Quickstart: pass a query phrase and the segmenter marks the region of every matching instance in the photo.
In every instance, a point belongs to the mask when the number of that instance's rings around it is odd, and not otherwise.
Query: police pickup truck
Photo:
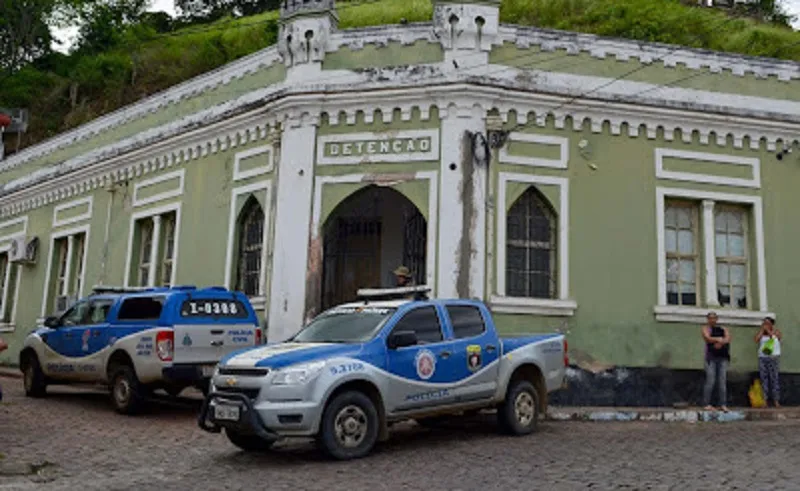
[[[261,344],[261,333],[255,312],[244,294],[217,287],[198,289],[192,286],[133,289],[109,287],[96,287],[88,298],[80,300],[59,316],[46,318],[43,326],[29,334],[20,353],[20,367],[24,375],[25,393],[32,398],[44,396],[48,384],[63,384],[98,383],[110,386],[113,405],[118,412],[128,414],[137,412],[148,395],[155,389],[162,389],[173,396],[192,385],[207,391],[208,382],[218,361],[228,353]]]
[[[568,363],[566,338],[558,333],[512,337],[499,337],[489,311],[482,302],[469,300],[427,300],[423,286],[385,290],[359,291],[362,301],[340,305],[322,313],[288,341],[232,353],[220,361],[199,416],[199,426],[210,433],[223,431],[233,444],[246,451],[266,450],[282,437],[315,437],[324,451],[334,458],[344,460],[366,456],[378,440],[387,440],[389,424],[412,418],[424,422],[444,416],[495,408],[501,429],[511,434],[522,435],[535,431],[539,417],[546,410],[548,393],[562,388]],[[413,299],[385,299],[395,292]]]

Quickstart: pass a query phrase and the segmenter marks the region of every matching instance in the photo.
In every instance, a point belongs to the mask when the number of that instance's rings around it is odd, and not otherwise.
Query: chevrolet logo
[[[226,385],[230,387],[234,386],[238,384],[238,380],[234,377],[228,377],[226,381]]]

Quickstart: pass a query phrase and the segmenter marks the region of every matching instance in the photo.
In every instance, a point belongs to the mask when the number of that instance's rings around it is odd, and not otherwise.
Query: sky
[[[55,47],[56,50],[66,53],[71,45],[73,39],[77,32],[77,28],[57,29],[55,34],[57,38],[65,42],[65,44]],[[152,0],[151,7],[147,10],[154,11],[164,11],[171,15],[175,15],[174,0]],[[798,17],[794,25],[795,29],[800,29],[800,0],[783,0],[783,3],[789,13]]]

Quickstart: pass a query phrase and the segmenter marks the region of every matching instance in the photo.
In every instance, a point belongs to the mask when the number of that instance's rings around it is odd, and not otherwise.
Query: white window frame
[[[138,182],[134,186],[132,204],[133,207],[139,207],[170,199],[182,196],[185,190],[185,169],[181,169],[176,171],[163,174],[156,177]],[[139,198],[140,189],[178,178],[179,183],[176,189],[161,192],[146,198]]]
[[[274,168],[274,160],[275,150],[273,144],[269,144],[252,148],[235,154],[234,159],[233,180],[238,181],[247,179],[272,172]],[[248,170],[241,170],[241,162],[246,159],[260,155],[265,153],[267,154],[267,164]]]
[[[694,265],[695,273],[694,277],[695,293],[698,305],[702,303],[705,293],[700,291],[702,283],[700,270],[703,263],[701,233],[701,218],[702,214],[700,205],[696,204],[689,200],[673,200],[681,203],[675,208],[688,208],[692,214],[692,218],[694,222],[692,229],[693,239],[693,245],[694,252],[691,257],[694,261]],[[674,253],[674,258],[666,257],[667,260],[672,259],[678,261],[679,265],[681,261],[688,259],[688,256],[678,253]],[[676,234],[676,245],[679,243],[678,234]],[[679,299],[682,292],[679,287]],[[681,284],[679,271],[679,278],[678,285]],[[670,254],[665,251],[665,255]]]
[[[174,259],[176,248],[175,236],[177,232],[177,215],[175,220],[166,220],[167,215],[163,215],[161,219],[164,230],[164,241],[163,239],[164,248],[160,263],[161,271],[161,283],[166,286],[167,282],[163,274],[168,265],[170,268],[170,278],[169,286],[174,286],[171,282],[172,274],[175,266]],[[173,239],[172,254],[168,256],[169,228],[172,222],[172,235]]]
[[[226,288],[230,289],[235,288],[233,277],[234,264],[238,261],[234,258],[235,248],[235,237],[238,230],[238,223],[237,202],[239,197],[243,195],[252,194],[263,192],[265,206],[263,206],[264,218],[262,257],[259,285],[259,295],[250,298],[251,303],[256,311],[265,308],[267,291],[266,280],[268,256],[271,249],[269,245],[270,229],[272,180],[266,180],[234,188],[231,193],[231,201],[229,213],[228,232],[226,251],[225,274],[224,280]]]
[[[173,203],[167,205],[151,208],[135,213],[131,216],[129,228],[129,235],[127,244],[126,261],[124,276],[124,285],[130,288],[132,260],[132,255],[135,230],[137,221],[144,219],[151,219],[156,216],[161,216],[167,213],[175,212],[175,247],[173,259],[173,266],[170,284],[175,286],[176,282],[176,274],[178,263],[180,247],[181,213],[182,203]],[[154,231],[154,247],[158,247],[156,239],[157,232]],[[151,262],[150,269],[154,268],[156,263]],[[155,275],[151,274],[150,277],[155,281]]]
[[[63,239],[67,239],[78,234],[84,234],[83,247],[88,248],[90,241],[90,225],[87,225],[62,230],[52,233],[50,237],[50,244],[48,254],[47,266],[43,296],[43,302],[41,308],[41,317],[44,318],[48,315],[48,307],[50,300],[50,283],[54,273],[58,275],[58,264],[53,272],[53,263],[56,241]],[[74,293],[80,298],[86,294],[85,278],[88,255],[84,249],[81,267],[80,290]],[[68,264],[67,267],[71,268],[69,255],[67,259]],[[55,291],[56,297],[63,293]],[[65,289],[69,290],[70,286],[68,283]]]
[[[654,311],[657,321],[668,322],[701,324],[705,322],[706,315],[711,309],[717,313],[721,323],[731,325],[758,326],[765,316],[776,316],[768,310],[762,197],[758,196],[703,191],[681,188],[656,187],[656,227],[658,252],[657,265],[658,296]],[[758,297],[758,310],[725,308],[719,306],[717,298],[714,210],[716,203],[724,204],[745,205],[751,207],[751,217],[748,217],[748,222],[752,221],[752,229],[755,243],[746,245],[754,252],[753,257],[756,262]],[[667,305],[666,278],[666,259],[664,226],[665,200],[671,198],[701,201],[701,214],[702,260],[701,269],[705,275],[705,289],[702,298],[703,306],[694,307]],[[747,287],[752,291],[752,280]]]
[[[500,172],[498,182],[496,233],[496,269],[497,295],[490,296],[490,304],[493,311],[499,313],[527,314],[566,317],[573,316],[578,303],[569,297],[569,182],[568,178],[505,172]],[[506,296],[506,231],[508,210],[506,204],[508,183],[522,183],[532,185],[556,186],[559,190],[559,206],[557,210],[558,228],[558,263],[557,267],[558,299],[546,299],[511,297]]]

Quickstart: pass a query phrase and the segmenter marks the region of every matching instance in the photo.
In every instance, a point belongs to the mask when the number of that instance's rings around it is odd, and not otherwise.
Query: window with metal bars
[[[552,299],[557,298],[557,273],[556,268],[557,242],[557,215],[546,199],[535,187],[531,186],[515,201],[507,215],[506,272],[506,296]]]
[[[237,289],[252,297],[261,295],[260,286],[265,216],[262,208],[256,199],[251,196],[247,201],[240,215],[239,225],[237,272]]]

